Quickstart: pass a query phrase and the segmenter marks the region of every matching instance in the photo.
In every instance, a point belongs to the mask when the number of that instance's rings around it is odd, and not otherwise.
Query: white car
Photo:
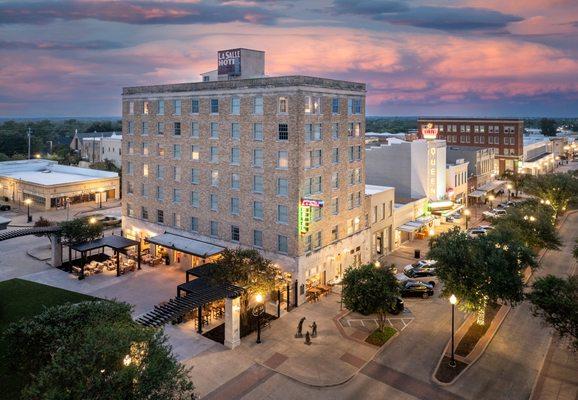
[[[498,218],[503,216],[507,214],[507,211],[503,209],[494,209],[490,211],[486,211],[482,213],[485,219]]]
[[[416,267],[431,266],[435,265],[438,262],[435,260],[430,260],[432,259],[428,260],[421,260],[416,263],[406,265],[403,269],[404,272],[406,272]]]
[[[481,228],[482,227],[476,227],[478,228],[473,228],[468,231],[468,236],[472,238],[477,238],[477,237],[485,235],[487,232],[486,230]]]

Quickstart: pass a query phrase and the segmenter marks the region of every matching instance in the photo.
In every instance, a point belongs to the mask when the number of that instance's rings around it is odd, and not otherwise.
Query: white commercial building
[[[553,171],[555,164],[555,157],[553,149],[553,144],[548,137],[541,136],[529,136],[524,137],[523,148],[523,160],[519,168],[521,172],[532,175],[537,175]]]

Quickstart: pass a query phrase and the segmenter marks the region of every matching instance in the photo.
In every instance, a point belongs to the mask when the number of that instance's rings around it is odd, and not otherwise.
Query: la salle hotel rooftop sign
[[[422,134],[423,138],[429,140],[433,140],[437,138],[438,133],[438,129],[434,127],[432,123],[428,123],[426,126],[422,126]]]
[[[224,50],[218,52],[218,75],[238,76],[241,75],[241,49],[232,49],[230,50]]]

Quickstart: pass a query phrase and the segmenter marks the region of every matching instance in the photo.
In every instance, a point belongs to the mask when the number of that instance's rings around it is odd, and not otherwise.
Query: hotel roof
[[[58,165],[55,161],[45,160],[23,160],[17,161],[0,162],[0,176],[44,186],[50,186],[67,184],[118,177],[118,173],[62,165]]]

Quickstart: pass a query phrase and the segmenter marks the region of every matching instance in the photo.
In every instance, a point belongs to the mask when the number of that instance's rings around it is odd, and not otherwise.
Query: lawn
[[[6,281],[0,282],[0,386],[2,389],[0,392],[0,399],[17,399],[22,380],[8,370],[5,359],[6,353],[6,345],[3,339],[3,333],[9,324],[24,318],[29,318],[43,311],[44,308],[68,303],[76,303],[96,298],[89,296],[20,279],[14,279]]]
[[[381,346],[385,344],[388,340],[396,334],[397,330],[392,327],[386,326],[383,330],[377,329],[368,336],[365,341],[373,345],[377,346]]]

